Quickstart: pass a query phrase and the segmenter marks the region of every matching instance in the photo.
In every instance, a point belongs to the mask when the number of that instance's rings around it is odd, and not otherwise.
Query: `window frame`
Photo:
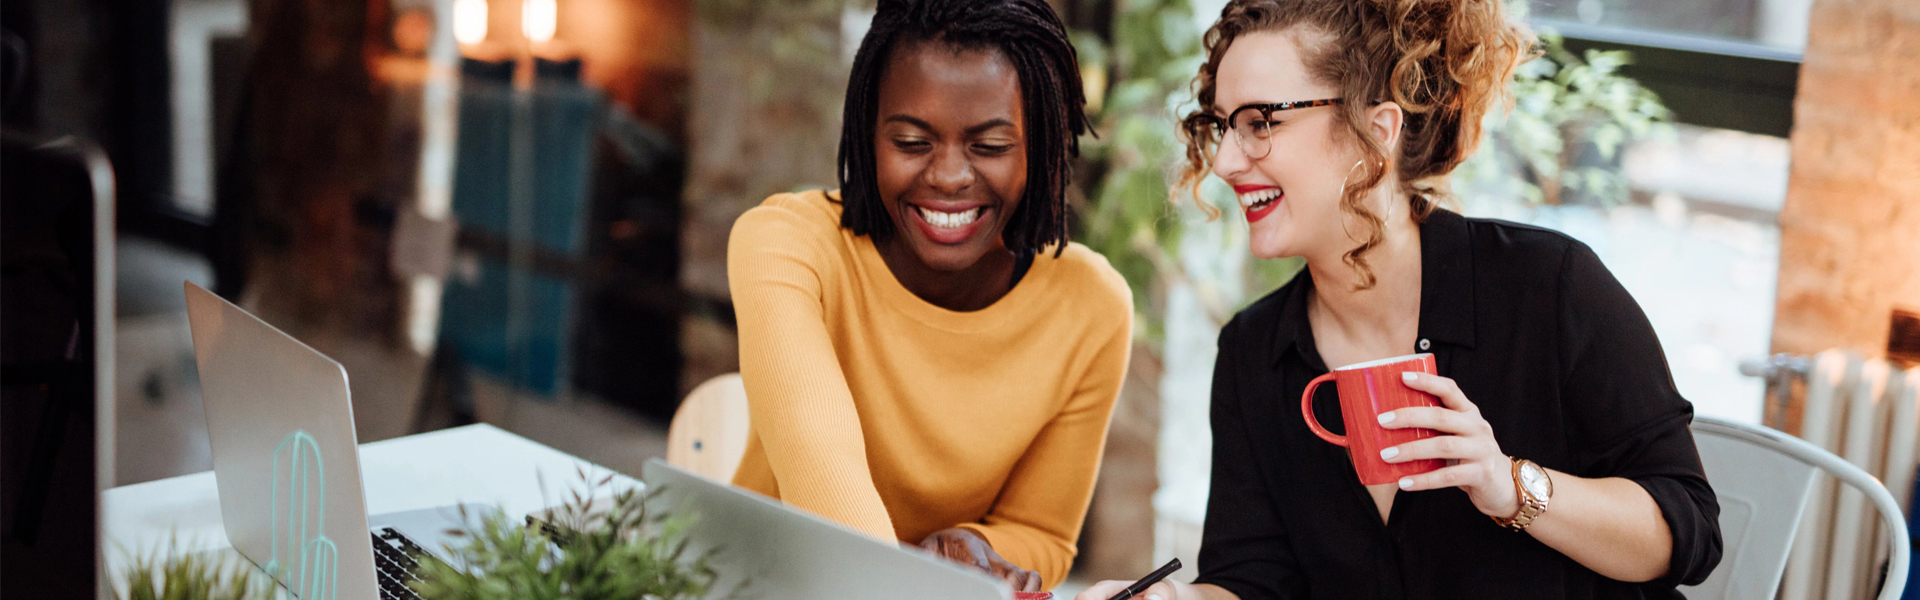
[[[1621,74],[1633,78],[1657,94],[1674,113],[1675,122],[1788,138],[1793,126],[1793,108],[1803,56],[1802,52],[1755,43],[1639,29],[1592,25],[1556,19],[1530,19],[1536,29],[1551,28],[1562,34],[1567,49],[1581,56],[1589,49],[1630,51],[1633,63],[1620,69]]]

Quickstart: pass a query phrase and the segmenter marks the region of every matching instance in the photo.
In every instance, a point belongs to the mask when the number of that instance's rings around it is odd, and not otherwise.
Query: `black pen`
[[[1132,584],[1113,596],[1108,600],[1128,600],[1143,592],[1148,588],[1180,569],[1182,565],[1179,559],[1175,558],[1168,563]]]

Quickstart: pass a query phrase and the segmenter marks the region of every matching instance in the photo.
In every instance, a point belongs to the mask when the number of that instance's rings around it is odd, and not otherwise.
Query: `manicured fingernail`
[[[1401,478],[1398,482],[1398,487],[1402,489],[1409,489],[1413,486],[1413,481],[1409,478]]]
[[[1397,447],[1389,447],[1380,451],[1380,454],[1383,459],[1391,459],[1399,455],[1400,452]]]
[[[1165,600],[1162,596],[1158,594],[1150,594],[1145,597],[1149,600]]]
[[[1378,422],[1383,425],[1390,423],[1395,420],[1396,416],[1394,412],[1387,412],[1385,413],[1381,413],[1377,418]]]
[[[1418,373],[1410,371],[1402,373],[1403,381],[1408,382],[1414,382],[1418,377]]]

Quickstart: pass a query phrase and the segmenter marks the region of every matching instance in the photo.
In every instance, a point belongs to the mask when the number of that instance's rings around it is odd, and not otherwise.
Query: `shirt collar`
[[[1419,324],[1420,339],[1472,348],[1475,344],[1474,266],[1469,221],[1460,215],[1443,209],[1435,209],[1421,225],[1422,267],[1421,314]]]
[[[1280,323],[1280,334],[1272,337],[1272,347],[1268,355],[1271,363],[1278,364],[1290,349],[1298,349],[1302,357],[1309,364],[1317,364],[1319,360],[1307,314],[1308,296],[1313,288],[1313,282],[1309,272],[1304,267],[1294,275],[1297,285],[1289,285],[1286,294],[1281,300],[1279,315]]]
[[[1471,348],[1475,345],[1475,320],[1472,251],[1468,220],[1459,214],[1436,208],[1421,225],[1422,271],[1421,310],[1418,334],[1420,340],[1451,344]],[[1273,337],[1269,355],[1275,364],[1282,359],[1287,351],[1297,349],[1311,365],[1319,362],[1307,314],[1308,295],[1314,287],[1310,276],[1304,268],[1295,277],[1305,277],[1280,299],[1281,334]]]

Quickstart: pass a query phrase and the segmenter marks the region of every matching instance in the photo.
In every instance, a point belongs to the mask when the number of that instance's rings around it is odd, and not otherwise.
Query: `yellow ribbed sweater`
[[[1059,258],[1043,251],[1014,290],[986,309],[959,313],[925,302],[897,282],[869,238],[840,228],[840,205],[823,192],[775,195],[739,218],[732,231],[728,251],[729,281],[738,321],[741,369],[750,403],[752,436],[734,482],[879,538],[913,543],[938,530],[961,526],[980,533],[1005,559],[1040,574],[1049,589],[1066,578],[1093,488],[1110,416],[1129,358],[1132,310],[1129,287],[1101,255],[1072,243]]]

